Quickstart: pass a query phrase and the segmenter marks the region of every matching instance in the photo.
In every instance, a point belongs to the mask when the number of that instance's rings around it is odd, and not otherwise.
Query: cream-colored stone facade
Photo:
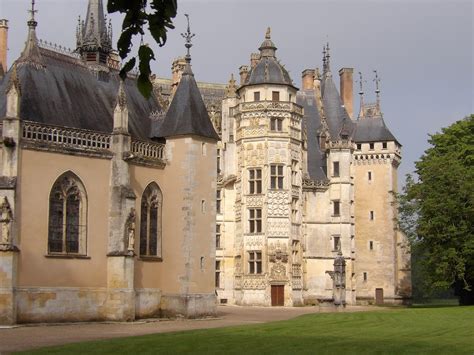
[[[275,49],[268,32],[266,41],[260,46],[261,54],[251,54],[250,66],[240,67],[241,81],[239,88],[231,79],[222,107],[221,140],[219,147],[217,232],[218,236],[216,259],[216,284],[219,302],[225,304],[268,306],[273,305],[295,306],[327,303],[346,304],[387,303],[407,303],[410,297],[410,259],[405,238],[396,228],[394,220],[396,208],[392,193],[397,191],[397,169],[401,158],[400,145],[395,138],[381,137],[380,141],[356,141],[353,135],[336,137],[325,130],[330,113],[321,89],[325,82],[333,79],[328,68],[321,77],[315,70],[304,70],[303,75],[303,93],[300,100],[300,93],[291,82],[274,84],[267,60],[260,83],[252,78],[260,59],[265,62],[267,56],[273,56]],[[308,117],[303,117],[307,108],[315,103],[321,118],[318,140],[323,158],[320,164],[325,171],[325,179],[316,179],[309,176],[309,139]],[[357,120],[352,119],[352,69],[341,69],[341,100],[350,110],[352,125],[357,126]],[[337,279],[335,267],[336,260],[344,260],[343,280]],[[312,104],[304,102],[310,96]]]

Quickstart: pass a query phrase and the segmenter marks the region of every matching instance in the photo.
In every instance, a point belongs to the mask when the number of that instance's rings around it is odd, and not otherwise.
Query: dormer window
[[[254,92],[254,101],[260,101],[260,92]]]

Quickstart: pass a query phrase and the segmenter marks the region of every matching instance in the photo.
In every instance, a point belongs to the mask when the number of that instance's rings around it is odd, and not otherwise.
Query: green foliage
[[[430,289],[445,289],[454,287],[463,301],[463,295],[472,301],[474,277],[474,114],[429,137],[431,146],[416,164],[417,181],[408,175],[403,193],[399,197],[399,225],[412,242],[412,248],[420,262],[418,273],[421,282],[425,283]]]
[[[395,308],[370,312],[318,314],[307,315],[291,320],[263,324],[147,335],[143,336],[73,344],[36,350],[27,353],[40,354],[179,354],[185,353],[200,354],[408,354],[474,354],[474,307],[429,307],[427,308]],[[156,331],[160,330],[160,323],[155,323]],[[147,324],[149,332],[151,324]]]
[[[119,12],[125,14],[122,26],[122,31],[117,43],[117,48],[122,59],[126,59],[129,55],[132,49],[132,40],[134,36],[141,36],[142,38],[145,33],[144,27],[148,24],[148,29],[154,39],[160,47],[164,46],[166,42],[168,29],[174,29],[172,19],[177,15],[177,0],[150,0],[150,4],[151,12],[147,11],[148,0],[108,0],[107,9],[109,13]],[[152,90],[152,84],[150,80],[151,71],[150,66],[151,60],[155,60],[155,56],[153,50],[147,45],[142,42],[138,50],[139,70],[139,76],[137,82],[138,89],[146,98],[150,97]],[[123,66],[120,72],[120,77],[124,80],[129,72],[136,66],[136,57],[133,57]]]

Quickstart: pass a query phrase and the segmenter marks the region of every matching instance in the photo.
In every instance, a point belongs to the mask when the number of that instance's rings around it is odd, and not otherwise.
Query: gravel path
[[[290,319],[305,314],[334,312],[333,309],[314,307],[251,307],[229,306],[218,306],[218,318],[195,320],[180,319],[174,320],[147,320],[132,322],[116,322],[56,324],[25,325],[14,327],[0,327],[0,355],[14,351],[25,350],[41,347],[94,340],[143,335],[157,333],[191,330],[195,329],[216,328],[238,325],[255,324]],[[379,310],[384,308],[373,307],[351,306],[341,312],[351,312],[375,310]]]

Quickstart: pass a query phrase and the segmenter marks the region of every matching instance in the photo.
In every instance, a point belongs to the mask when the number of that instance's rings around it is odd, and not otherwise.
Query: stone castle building
[[[276,48],[268,30],[258,53],[251,53],[250,66],[240,66],[241,81],[239,87],[231,78],[222,105],[222,118],[217,128],[221,137],[218,147],[218,173],[216,241],[216,285],[220,302],[244,305],[281,305],[290,306],[333,302],[337,304],[380,303],[405,303],[410,296],[410,264],[405,237],[396,228],[394,220],[396,212],[392,192],[397,191],[397,170],[401,158],[400,145],[385,124],[381,110],[377,76],[377,103],[364,105],[361,87],[361,107],[357,119],[353,114],[353,68],[344,68],[339,71],[341,95],[336,89],[330,64],[329,46],[324,48],[323,71],[306,69],[302,76],[302,89],[298,91],[284,66],[276,58]]]
[[[54,321],[119,320],[177,314],[192,317],[214,314],[216,303],[251,305],[354,304],[372,302],[404,303],[410,296],[410,265],[404,237],[394,226],[395,209],[391,192],[397,190],[397,168],[401,160],[400,144],[384,124],[378,92],[376,104],[363,104],[356,119],[353,114],[352,68],[340,69],[340,94],[335,86],[330,64],[329,47],[325,48],[322,73],[317,69],[303,71],[303,88],[298,89],[277,57],[269,29],[258,54],[251,54],[250,66],[240,66],[240,85],[232,78],[227,85],[194,81],[189,54],[173,62],[171,79],[153,77],[154,93],[148,101],[139,94],[133,74],[124,83],[118,78],[119,58],[113,47],[111,26],[106,24],[102,0],[89,0],[85,21],[79,21],[74,52],[37,39],[33,8],[28,23],[28,37],[22,54],[8,69],[6,59],[8,21],[0,19],[0,115],[1,119],[0,180],[0,324]]]
[[[28,23],[28,37],[22,54],[7,71],[6,62],[7,21],[0,21],[1,50],[0,103],[1,130],[0,169],[0,324],[55,321],[126,320],[170,314],[197,317],[215,314],[216,300],[214,283],[215,239],[216,144],[219,138],[214,129],[199,91],[187,56],[182,74],[166,113],[155,95],[147,101],[138,91],[133,76],[122,82],[118,76],[119,63],[113,50],[110,28],[105,25],[102,0],[90,0],[85,22],[80,22],[77,33],[77,47],[75,52],[37,40],[34,8]]]

